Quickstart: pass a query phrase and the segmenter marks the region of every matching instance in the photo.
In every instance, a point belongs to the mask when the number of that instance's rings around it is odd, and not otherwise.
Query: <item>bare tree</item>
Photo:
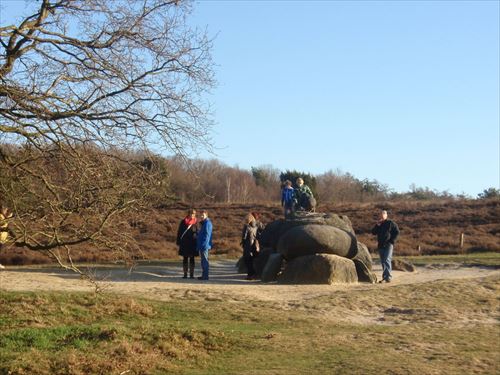
[[[211,42],[204,33],[191,28],[186,21],[191,9],[190,2],[175,0],[43,0],[36,3],[37,8],[16,25],[0,25],[0,200],[14,209],[16,214],[10,226],[13,245],[51,253],[63,266],[72,267],[70,247],[83,242],[127,253],[134,243],[127,235],[127,220],[152,203],[152,195],[167,194],[168,172],[148,150],[166,150],[182,156],[200,147],[210,148],[211,118],[209,104],[204,100],[205,94],[214,84],[211,55]]]

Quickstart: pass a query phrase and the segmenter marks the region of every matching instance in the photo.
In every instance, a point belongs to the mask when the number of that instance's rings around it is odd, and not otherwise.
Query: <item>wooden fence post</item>
[[[460,249],[463,250],[464,244],[464,233],[461,233],[460,236]]]

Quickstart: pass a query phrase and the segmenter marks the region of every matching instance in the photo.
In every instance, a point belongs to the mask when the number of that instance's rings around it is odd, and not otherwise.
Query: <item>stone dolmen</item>
[[[260,239],[261,253],[254,259],[254,267],[263,282],[275,281],[286,284],[322,284],[364,282],[376,283],[376,277],[372,270],[372,259],[367,247],[363,244],[357,241],[352,225],[348,217],[329,213],[297,212],[292,218],[273,221],[267,225]],[[240,259],[238,266],[240,272],[245,272],[243,263]]]

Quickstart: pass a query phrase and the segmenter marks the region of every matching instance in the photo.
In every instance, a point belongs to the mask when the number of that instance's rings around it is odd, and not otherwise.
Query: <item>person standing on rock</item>
[[[9,221],[8,221],[13,215],[11,211],[6,207],[0,205],[0,249],[1,251],[8,238],[8,227]],[[0,269],[4,269],[5,268],[1,263],[0,265]]]
[[[292,186],[292,182],[290,180],[286,180],[282,189],[281,196],[281,204],[284,210],[284,215],[285,219],[286,219],[293,215],[295,206],[297,202],[295,198],[295,191]]]
[[[192,280],[194,278],[195,256],[198,256],[197,245],[197,228],[196,209],[189,209],[187,215],[180,223],[178,229],[176,242],[179,247],[179,253],[183,258],[183,278],[186,279],[188,272],[188,260],[189,262],[189,275]]]
[[[299,177],[296,180],[295,198],[297,202],[298,210],[315,211],[316,201],[314,197],[311,189],[306,185],[304,183],[303,179]]]
[[[198,233],[197,238],[197,244],[196,248],[200,255],[201,261],[202,275],[197,280],[209,280],[209,263],[208,258],[209,252],[212,247],[212,234],[213,226],[211,221],[208,217],[208,213],[205,209],[201,214],[201,221],[200,219],[201,226]]]
[[[400,233],[398,226],[394,221],[388,219],[387,211],[382,210],[379,215],[379,219],[372,230],[372,234],[377,236],[379,254],[383,272],[381,282],[391,282],[392,276],[392,267],[391,263],[392,259],[394,244]]]
[[[243,248],[243,257],[245,264],[247,268],[247,280],[252,280],[255,276],[255,271],[253,265],[253,260],[258,254],[260,250],[259,245],[257,238],[257,234],[258,228],[255,217],[250,213],[245,216],[242,232],[241,244]]]

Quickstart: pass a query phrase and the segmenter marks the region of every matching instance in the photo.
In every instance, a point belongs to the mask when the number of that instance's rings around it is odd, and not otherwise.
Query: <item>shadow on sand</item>
[[[237,273],[236,260],[211,260],[209,274],[211,280],[205,281],[197,280],[196,277],[201,274],[201,268],[197,262],[195,272],[195,279],[182,279],[182,262],[174,262],[170,261],[166,262],[155,261],[151,262],[142,262],[132,268],[127,268],[123,266],[106,265],[80,266],[80,269],[92,276],[96,281],[113,282],[132,282],[136,281],[145,282],[163,282],[189,284],[201,284],[205,283],[214,284],[227,284],[241,285],[258,283],[261,281],[251,281],[245,280],[246,274]],[[30,273],[43,273],[65,279],[79,279],[81,276],[77,273],[54,266],[38,266],[36,267],[30,267],[10,268],[9,272]]]

